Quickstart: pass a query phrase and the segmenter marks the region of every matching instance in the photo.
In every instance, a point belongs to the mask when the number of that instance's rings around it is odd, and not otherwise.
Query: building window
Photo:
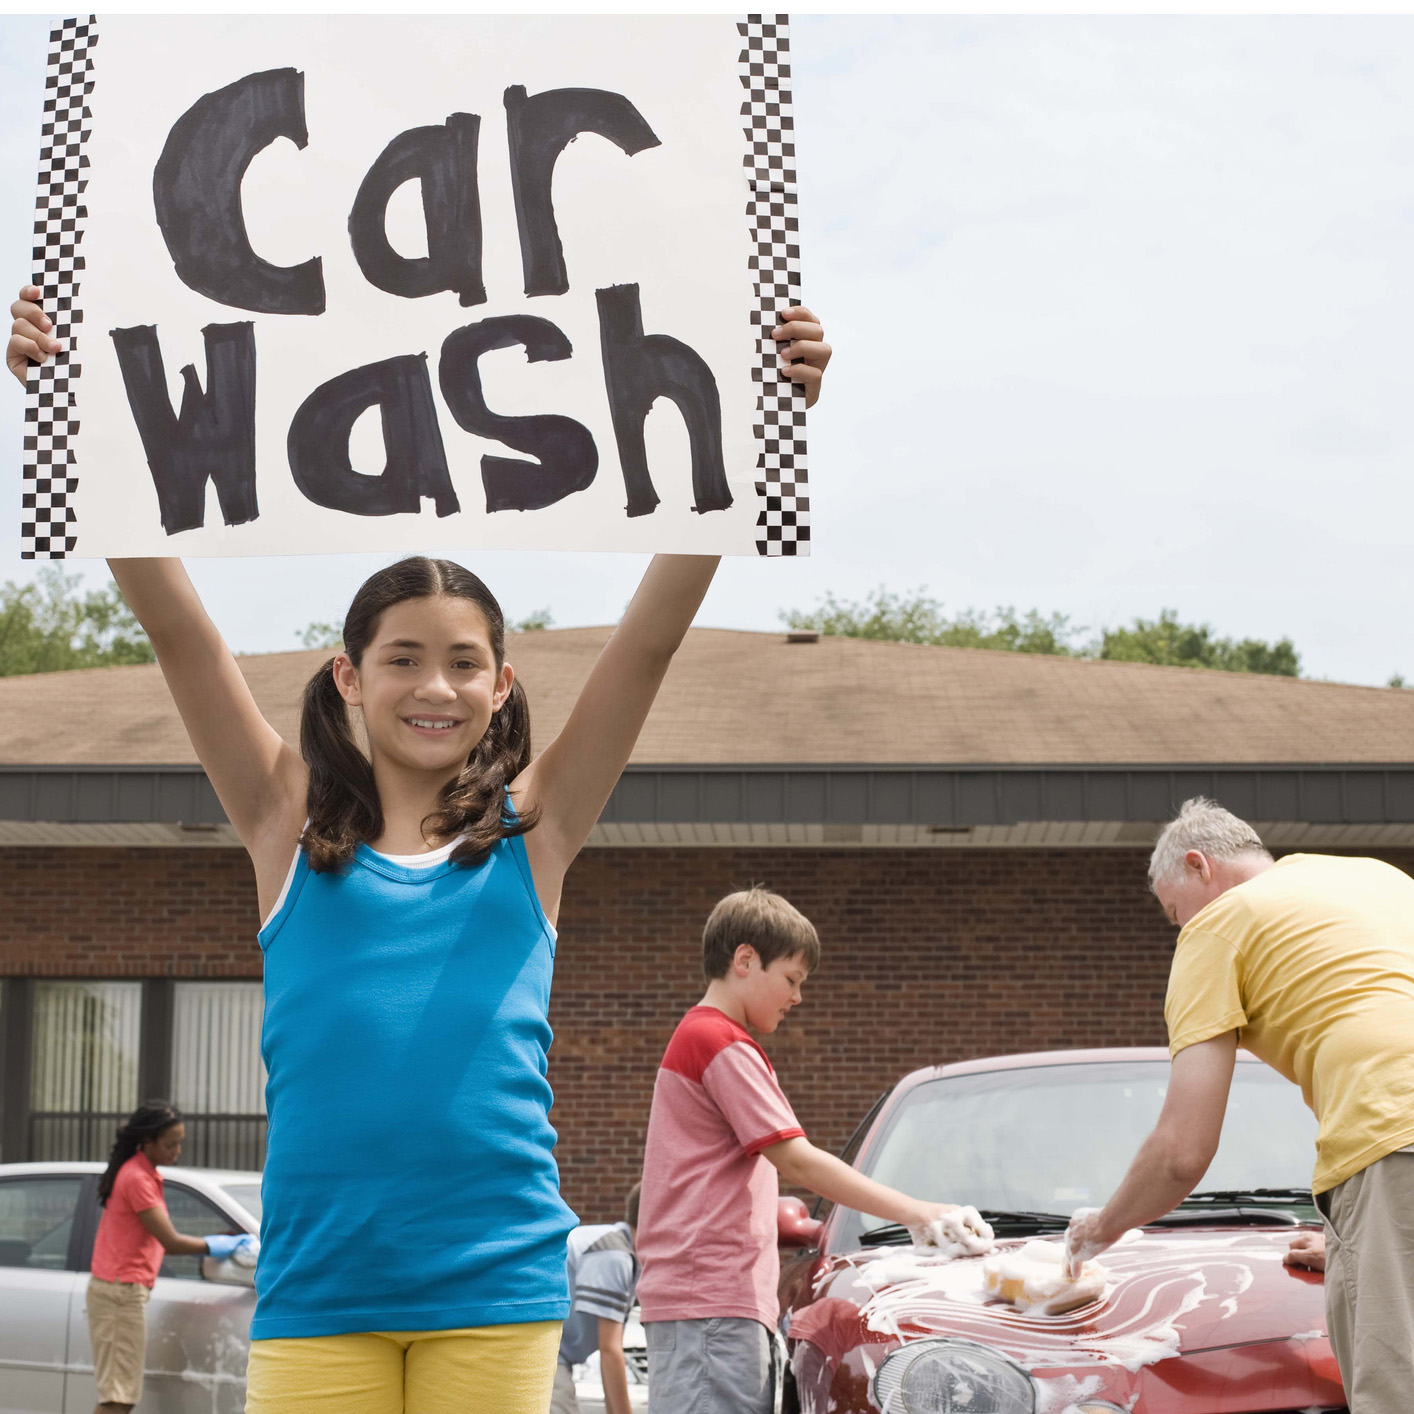
[[[106,1156],[116,1129],[137,1105],[142,989],[139,982],[103,982],[39,981],[34,987],[33,1046],[30,1095],[31,1157],[37,1160],[76,1160]]]
[[[168,1098],[183,1112],[188,1127],[182,1162],[208,1168],[261,1169],[265,1154],[264,1069],[260,1054],[262,991],[259,982],[56,980],[5,978],[0,1010],[0,1162],[106,1159],[118,1128],[142,1101]]]
[[[206,1167],[251,1169],[263,1167],[266,1125],[264,1089],[266,1074],[260,1052],[263,999],[260,982],[176,982],[173,1003],[172,1046],[172,1099],[187,1119],[187,1137],[183,1161]]]

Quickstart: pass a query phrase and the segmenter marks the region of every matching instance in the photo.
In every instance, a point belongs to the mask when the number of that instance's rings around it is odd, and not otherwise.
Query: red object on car
[[[788,1414],[1234,1414],[1278,1414],[1346,1408],[1327,1334],[1321,1275],[1282,1263],[1292,1236],[1318,1222],[1309,1191],[1316,1125],[1295,1087],[1240,1051],[1221,1147],[1198,1192],[1167,1217],[1100,1256],[1109,1279],[1102,1299],[1060,1317],[1030,1314],[982,1295],[981,1257],[942,1262],[912,1248],[905,1232],[838,1207],[815,1228],[798,1199],[782,1199],[782,1326],[788,1358],[784,1407]],[[976,1205],[994,1226],[1001,1251],[1037,1240],[1060,1243],[1071,1211],[1106,1200],[1159,1113],[1168,1079],[1168,1054],[1159,1048],[1023,1054],[920,1070],[906,1077],[880,1102],[844,1155],[870,1176],[923,1198]]]

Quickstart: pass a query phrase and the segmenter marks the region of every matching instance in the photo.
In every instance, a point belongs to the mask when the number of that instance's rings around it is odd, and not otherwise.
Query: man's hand
[[[20,288],[18,300],[11,305],[12,328],[6,351],[6,365],[23,387],[26,383],[28,366],[31,362],[42,364],[53,354],[62,351],[62,343],[52,336],[53,323],[43,312],[39,302],[42,298],[42,291],[32,284]]]
[[[1293,1238],[1288,1251],[1283,1260],[1285,1265],[1305,1268],[1313,1271],[1324,1272],[1326,1268],[1326,1240],[1323,1232],[1305,1231]]]
[[[1065,1261],[1066,1275],[1072,1279],[1078,1277],[1084,1262],[1091,1260],[1112,1245],[1116,1238],[1105,1235],[1103,1231],[1101,1210],[1090,1208],[1076,1209],[1071,1219],[1065,1236]]]
[[[803,307],[792,307],[781,312],[781,324],[772,330],[772,338],[777,341],[784,376],[803,385],[806,391],[806,407],[812,407],[818,399],[823,376],[832,354],[831,346],[824,341],[823,329],[811,311]]]

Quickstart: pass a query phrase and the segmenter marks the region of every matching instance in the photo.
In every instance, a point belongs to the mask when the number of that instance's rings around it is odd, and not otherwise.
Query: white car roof
[[[262,1175],[257,1171],[246,1171],[204,1168],[193,1166],[164,1166],[158,1168],[163,1177],[181,1181],[195,1181],[197,1186],[260,1185]],[[0,1178],[32,1174],[83,1174],[102,1173],[108,1165],[101,1161],[49,1161],[5,1164],[0,1164]]]

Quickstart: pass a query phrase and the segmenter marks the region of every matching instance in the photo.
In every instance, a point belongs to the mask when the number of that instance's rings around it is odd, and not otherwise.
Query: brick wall
[[[760,881],[786,894],[817,923],[823,942],[823,965],[805,986],[805,1003],[766,1044],[807,1133],[824,1147],[840,1146],[873,1100],[901,1074],[920,1065],[1017,1050],[1163,1043],[1162,1003],[1173,935],[1147,892],[1142,851],[943,851],[698,849],[586,851],[566,882],[551,1017],[557,1035],[550,1067],[564,1191],[586,1220],[612,1220],[637,1172],[656,1064],[678,1015],[700,997],[700,925],[717,897],[733,888]],[[258,977],[253,878],[244,854],[233,850],[74,850],[0,849],[0,975]],[[1414,851],[1383,856],[1414,873]]]

